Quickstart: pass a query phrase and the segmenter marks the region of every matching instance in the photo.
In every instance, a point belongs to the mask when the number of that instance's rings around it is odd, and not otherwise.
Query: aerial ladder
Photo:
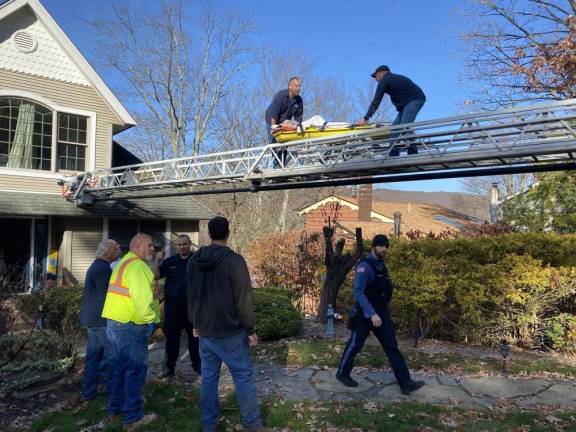
[[[400,125],[375,124],[373,128],[352,128],[342,135],[292,141],[288,142],[112,168],[100,169],[60,179],[66,198],[80,206],[91,205],[100,201],[171,196],[263,191],[357,184],[438,179],[576,169],[576,98],[486,112],[473,113],[445,118]],[[392,149],[403,149],[412,144],[417,144],[419,154],[392,156]]]

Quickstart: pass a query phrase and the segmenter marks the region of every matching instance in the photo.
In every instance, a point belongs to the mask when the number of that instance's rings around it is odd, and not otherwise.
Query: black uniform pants
[[[356,356],[361,350],[370,332],[373,332],[387,355],[396,378],[399,385],[403,386],[410,381],[410,374],[405,361],[398,347],[397,342],[395,328],[394,324],[387,310],[376,311],[383,321],[381,327],[374,327],[370,319],[363,316],[357,316],[355,326],[347,343],[339,365],[338,372],[344,376],[349,376],[354,366],[354,361]]]
[[[164,302],[164,316],[163,331],[166,338],[165,353],[166,351],[166,367],[170,372],[174,372],[179,355],[180,349],[180,337],[183,329],[185,329],[188,337],[188,349],[193,369],[199,373],[201,361],[199,354],[199,339],[193,336],[193,328],[187,316],[187,302],[185,298],[177,297],[172,298],[166,298]]]

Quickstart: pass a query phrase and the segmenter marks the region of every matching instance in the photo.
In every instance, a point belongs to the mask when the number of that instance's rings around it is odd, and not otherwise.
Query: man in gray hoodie
[[[227,246],[227,241],[229,234],[229,223],[225,217],[215,217],[209,221],[208,228],[212,244],[199,249],[189,261],[187,273],[188,277],[188,315],[194,329],[194,336],[199,337],[202,381],[201,388],[201,419],[204,432],[210,432],[218,430],[219,405],[218,390],[219,375],[222,362],[226,364],[234,380],[244,431],[263,431],[257,399],[257,388],[254,383],[250,347],[258,344],[258,338],[254,330],[255,321],[253,307],[251,282],[245,259]]]

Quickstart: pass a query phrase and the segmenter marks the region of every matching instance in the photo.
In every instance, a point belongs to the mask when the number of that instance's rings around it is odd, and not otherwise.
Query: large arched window
[[[0,167],[33,169],[40,170],[50,170],[52,157],[52,142],[53,112],[46,107],[25,99],[6,97],[0,97]]]

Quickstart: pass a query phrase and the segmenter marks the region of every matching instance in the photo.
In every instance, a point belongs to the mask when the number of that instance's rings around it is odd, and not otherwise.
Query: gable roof
[[[310,205],[298,211],[298,215],[304,215],[318,208],[322,207],[326,204],[335,202],[341,205],[346,206],[354,210],[358,211],[358,206],[357,202],[353,202],[353,199],[338,197],[334,195],[331,195]],[[371,217],[379,220],[385,223],[393,223],[394,221],[388,217],[381,213],[373,210],[371,213]]]
[[[135,120],[116,97],[110,89],[66,34],[40,2],[39,0],[10,0],[0,5],[0,21],[10,15],[26,6],[28,6],[39,20],[46,26],[51,35],[62,48],[70,57],[73,62],[86,77],[87,79],[102,96],[123,123],[122,127],[117,132],[136,125]]]
[[[436,204],[404,203],[372,200],[372,218],[378,215],[379,222],[340,221],[341,228],[353,234],[355,227],[361,227],[366,236],[378,233],[392,233],[393,216],[395,212],[400,212],[402,216],[402,231],[415,230],[425,232],[441,232],[447,230],[457,232],[473,229],[481,220]],[[339,197],[331,195],[300,210],[298,214],[303,215],[328,203],[336,202],[358,211],[358,199],[354,197]],[[382,222],[388,222],[384,226]]]

